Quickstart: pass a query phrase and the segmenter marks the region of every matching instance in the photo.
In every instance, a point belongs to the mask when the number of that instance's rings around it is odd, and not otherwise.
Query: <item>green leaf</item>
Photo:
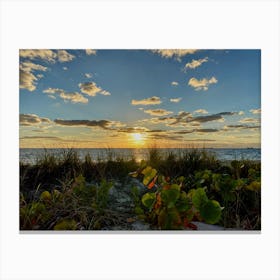
[[[40,200],[45,200],[43,201],[51,200],[51,194],[47,191],[46,191],[42,192],[42,194],[40,196]]]
[[[76,228],[76,222],[75,220],[71,220],[65,219],[60,221],[54,226],[54,230],[75,230]]]
[[[176,202],[180,196],[180,191],[178,189],[174,188],[173,189],[171,188],[172,189],[163,190],[161,194],[161,197],[164,204],[167,205],[168,208],[170,208],[174,207]]]
[[[143,195],[142,200],[143,205],[149,209],[151,211],[152,208],[156,200],[156,194],[154,193],[147,193]]]
[[[204,189],[205,188],[198,188],[193,192],[192,199],[193,204],[197,210],[200,210],[202,206],[206,204],[208,202],[208,198]]]
[[[142,171],[143,175],[144,173],[143,183],[144,185],[148,185],[151,180],[156,176],[157,172],[157,170],[147,167],[147,168]],[[148,168],[150,169],[146,170]]]
[[[180,191],[180,187],[181,188],[178,184],[172,184],[170,188],[170,189],[174,189]]]
[[[143,169],[141,173],[145,176],[151,172],[152,168],[151,166],[148,166],[144,169]]]
[[[221,216],[222,209],[218,201],[212,200],[208,200],[208,202],[201,207],[200,212],[201,216],[204,220],[206,223],[213,224],[217,223],[220,220]]]
[[[185,212],[191,209],[191,206],[190,201],[187,197],[185,193],[182,193],[179,198],[177,202],[176,203],[176,208],[177,208],[179,212]]]

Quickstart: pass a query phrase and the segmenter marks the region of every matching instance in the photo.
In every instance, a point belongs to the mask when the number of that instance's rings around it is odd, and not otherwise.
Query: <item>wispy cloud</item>
[[[252,118],[246,118],[242,119],[238,122],[243,123],[259,123],[260,121],[260,119]]]
[[[54,63],[58,60],[60,62],[68,62],[74,59],[76,57],[65,50],[59,50],[55,51],[48,49],[21,49],[19,52],[20,57],[30,59],[30,60],[39,59],[49,62]]]
[[[228,125],[224,127],[224,130],[233,129],[258,129],[262,126],[258,125]]]
[[[85,51],[87,55],[96,55],[97,51],[93,49],[86,49]]]
[[[104,120],[70,120],[56,119],[55,118],[54,123],[61,126],[67,126],[80,127],[78,126],[87,127],[98,127],[103,129],[112,130],[120,129],[120,128],[125,126],[126,125],[118,121]]]
[[[58,61],[61,62],[67,62],[72,61],[75,57],[76,56],[72,55],[65,50],[58,50],[57,53]]]
[[[63,126],[76,126],[93,127],[99,127],[104,129],[108,129],[109,125],[110,127],[111,122],[107,120],[70,120],[56,119],[55,118],[54,123]]]
[[[261,109],[260,108],[258,109],[252,109],[249,111],[253,114],[261,114]]]
[[[20,137],[21,140],[30,139],[35,139],[50,140],[61,140],[61,138],[60,137],[52,136],[23,136],[25,137]]]
[[[152,97],[140,100],[134,100],[134,98],[131,102],[132,105],[154,105],[161,104],[162,102],[159,97],[155,96]]]
[[[30,91],[34,91],[36,88],[36,82],[40,77],[38,74],[36,78],[34,71],[47,71],[47,67],[27,61],[28,62],[21,62],[19,66],[19,78],[20,88],[26,89]]]
[[[208,111],[204,109],[198,109],[194,111],[194,113],[203,114],[208,114]]]
[[[175,115],[168,117],[162,117],[154,118],[146,120],[142,120],[143,123],[148,122],[155,123],[153,124],[165,123],[167,126],[172,127],[181,127],[179,126],[188,127],[197,127],[204,123],[216,121],[219,122],[224,122],[224,119],[225,120],[223,116],[230,116],[238,114],[238,112],[221,112],[216,114],[208,115],[194,116],[189,112],[182,111]]]
[[[176,103],[179,103],[182,99],[183,98],[172,98],[171,97],[170,102]]]
[[[38,116],[34,114],[20,114],[19,119],[19,124],[22,126],[31,126],[38,125],[42,123],[51,123],[51,120],[47,118],[43,118]]]
[[[85,73],[85,77],[88,78],[92,78],[92,74],[90,73]]]
[[[151,109],[147,110],[144,110],[144,112],[153,116],[163,116],[168,115],[173,113],[172,111],[168,111],[164,109]]]
[[[208,62],[208,57],[204,57],[206,58],[195,60],[194,59],[190,62],[186,63],[186,64],[184,68],[185,70],[190,69],[194,69],[200,66],[204,63]]]
[[[50,62],[54,63],[57,56],[57,55],[54,51],[47,49],[21,49],[19,52],[20,57],[24,58],[33,59],[41,59]]]
[[[84,104],[88,103],[88,99],[84,97],[84,96],[77,92],[70,93],[66,92],[61,92],[59,96],[65,101],[71,101],[73,103],[84,103]]]
[[[43,92],[49,95],[49,97],[53,98],[54,97],[53,94],[58,94],[59,97],[65,101],[70,101],[73,103],[84,103],[84,104],[88,103],[88,99],[86,98],[81,94],[77,92],[66,92],[65,90],[57,88],[49,88],[43,91]]]
[[[82,93],[86,94],[90,96],[96,96],[96,94],[107,95],[111,95],[110,92],[104,90],[100,87],[97,86],[96,83],[92,82],[87,82],[83,83],[79,83],[79,87]]]
[[[200,80],[198,80],[195,78],[194,77],[189,80],[188,85],[192,87],[197,91],[204,90],[204,91],[208,90],[209,85],[214,84],[215,84],[219,81],[213,76],[212,78],[208,79],[204,78]]]
[[[147,132],[148,130],[147,128],[143,127],[127,127],[125,128],[119,129],[118,132],[129,133],[140,133]]]
[[[191,54],[193,54],[198,51],[194,49],[154,49],[156,50],[152,50],[152,52],[158,54],[164,58],[174,58],[179,61],[181,61],[181,58],[185,56]]]
[[[170,83],[172,84],[170,85],[174,86],[178,86],[180,84],[178,82],[174,81]]]

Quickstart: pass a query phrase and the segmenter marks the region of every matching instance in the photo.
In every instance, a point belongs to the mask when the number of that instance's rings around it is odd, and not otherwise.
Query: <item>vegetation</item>
[[[171,149],[167,154],[163,154],[160,149],[151,148],[146,161],[138,162],[132,156],[128,159],[113,157],[109,149],[106,160],[92,159],[88,154],[82,161],[74,150],[65,150],[59,157],[47,152],[32,165],[20,162],[20,230],[93,230],[116,229],[131,230],[131,223],[140,221],[149,225],[150,229],[173,230],[196,229],[195,220],[234,229],[259,230],[261,226],[261,163],[243,160],[224,163],[216,159],[215,156],[204,150],[192,149],[181,150],[180,154],[175,154]],[[127,207],[120,209],[118,202],[122,198],[113,198],[122,192],[132,200],[126,201]]]

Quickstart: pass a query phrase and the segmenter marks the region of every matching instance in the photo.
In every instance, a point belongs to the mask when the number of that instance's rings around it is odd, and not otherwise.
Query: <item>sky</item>
[[[141,50],[100,50],[86,49],[80,50],[64,49],[20,49],[19,54],[19,124],[20,148],[110,148],[185,147],[237,148],[260,147],[261,105],[261,50],[230,50],[163,49]]]

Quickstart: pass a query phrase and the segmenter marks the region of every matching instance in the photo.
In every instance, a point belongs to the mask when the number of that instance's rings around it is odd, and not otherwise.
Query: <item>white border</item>
[[[279,262],[279,220],[279,101],[279,2],[266,0],[260,1],[124,1],[48,1],[1,1],[1,119],[1,179],[0,208],[1,212],[0,279],[177,279],[280,279]],[[19,234],[18,226],[18,54],[18,48],[191,48],[249,48],[262,49],[262,207],[262,234],[195,234],[191,235],[141,234],[128,235],[124,234],[37,234]]]

